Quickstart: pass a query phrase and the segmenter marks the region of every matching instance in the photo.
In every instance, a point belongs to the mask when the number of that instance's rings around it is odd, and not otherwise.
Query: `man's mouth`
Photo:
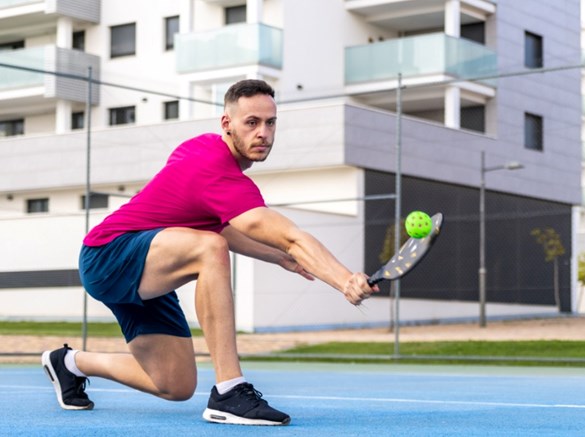
[[[260,152],[264,152],[268,150],[270,147],[270,145],[266,144],[257,144],[259,145],[254,145],[252,146],[252,150]]]

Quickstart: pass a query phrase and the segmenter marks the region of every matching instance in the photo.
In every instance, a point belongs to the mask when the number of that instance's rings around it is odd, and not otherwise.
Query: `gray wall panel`
[[[54,2],[47,2],[47,7],[54,7],[54,9],[48,10],[46,12],[53,12],[62,15],[94,23],[99,23],[101,14],[101,0],[54,0]]]
[[[522,162],[527,167],[521,170],[490,172],[486,177],[487,187],[493,190],[566,203],[580,203],[580,159],[575,159],[574,150],[581,150],[579,141],[566,142],[558,146],[562,153],[547,150],[543,153],[523,149],[523,114],[517,115],[517,123],[512,123],[510,135],[504,140],[451,129],[439,125],[404,117],[402,121],[402,168],[405,175],[475,187],[479,186],[480,174],[480,151],[486,150],[487,166],[499,165],[512,160]],[[396,116],[347,105],[346,112],[346,158],[348,164],[383,171],[395,172]],[[578,131],[573,128],[573,135],[578,135]],[[377,127],[372,127],[372,123],[377,123]]]

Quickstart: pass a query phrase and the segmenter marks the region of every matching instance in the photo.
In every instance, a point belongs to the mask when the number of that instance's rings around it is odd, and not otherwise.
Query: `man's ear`
[[[221,129],[227,133],[230,131],[231,131],[231,120],[228,114],[224,113],[221,118]]]

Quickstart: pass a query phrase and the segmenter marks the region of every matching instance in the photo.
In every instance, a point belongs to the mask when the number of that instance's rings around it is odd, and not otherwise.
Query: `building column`
[[[56,101],[55,118],[55,132],[58,134],[69,132],[71,129],[72,105],[70,101],[60,99]],[[57,27],[56,44],[58,48],[71,49],[72,47],[73,21],[68,17],[59,17],[57,23]]]
[[[460,102],[461,92],[459,87],[455,85],[448,85],[445,91],[444,102],[445,111],[444,116],[444,125],[451,128],[460,129],[460,118],[461,104]]]
[[[445,5],[445,27],[444,31],[447,35],[458,38],[460,37],[461,15],[461,9],[460,0],[446,0]]]
[[[193,32],[194,28],[195,7],[194,0],[180,0],[179,27],[179,34],[189,34]],[[179,99],[179,120],[184,121],[192,119],[194,111],[194,104],[192,101],[185,99]],[[181,96],[192,98],[194,95],[193,84],[183,76],[179,75],[179,79],[181,82],[179,86]],[[175,50],[175,55],[178,56],[178,54]]]
[[[194,4],[193,0],[182,0],[180,4],[179,33],[183,34],[187,34],[193,32],[194,8]]]
[[[61,48],[71,49],[72,47],[73,22],[71,18],[67,17],[59,17],[57,22],[57,26],[56,45]]]
[[[71,131],[72,106],[70,101],[59,99],[56,103],[55,126],[55,130],[57,134],[65,133]]]
[[[257,23],[261,23],[263,16],[263,0],[247,0],[246,7],[246,20],[248,24]]]

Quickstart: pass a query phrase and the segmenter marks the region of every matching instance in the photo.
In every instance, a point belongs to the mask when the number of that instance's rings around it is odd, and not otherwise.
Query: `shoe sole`
[[[90,405],[86,407],[80,406],[76,406],[68,405],[63,402],[62,395],[61,387],[55,371],[53,367],[50,359],[50,355],[51,351],[45,351],[42,355],[41,361],[44,370],[52,384],[56,393],[58,402],[63,409],[70,410],[91,410],[94,405]]]
[[[292,419],[288,418],[281,422],[258,419],[251,419],[245,418],[221,411],[207,408],[206,409],[203,414],[204,419],[210,422],[226,424],[243,425],[251,425],[274,426],[279,426],[288,425]]]

